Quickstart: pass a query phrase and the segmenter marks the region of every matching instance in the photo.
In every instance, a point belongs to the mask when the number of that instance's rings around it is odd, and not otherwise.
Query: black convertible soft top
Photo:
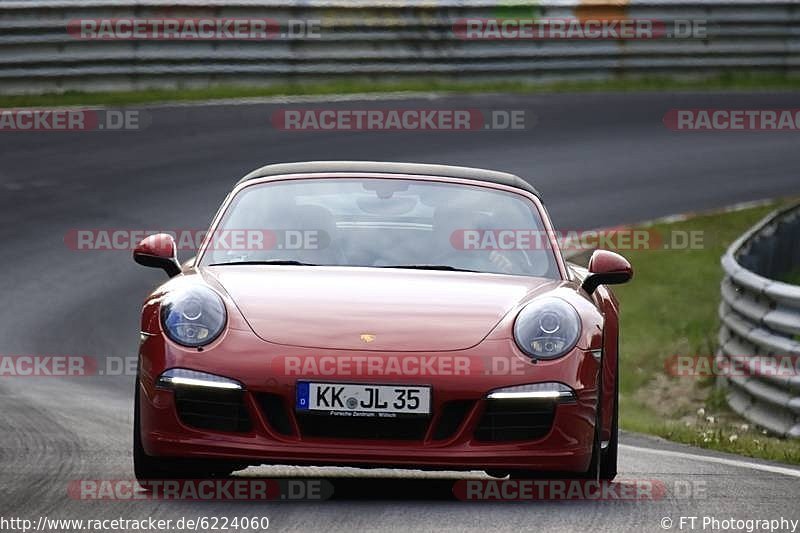
[[[292,174],[319,173],[367,173],[402,174],[441,177],[452,177],[482,181],[509,186],[524,190],[538,196],[538,191],[528,182],[513,174],[483,169],[457,166],[411,163],[358,161],[314,161],[273,164],[262,167],[250,173],[239,181],[237,185],[250,180],[265,177]]]

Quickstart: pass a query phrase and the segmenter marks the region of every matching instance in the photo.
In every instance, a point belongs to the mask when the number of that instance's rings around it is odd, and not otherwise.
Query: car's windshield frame
[[[352,180],[367,179],[393,179],[409,181],[432,182],[483,188],[510,193],[520,197],[537,214],[545,232],[551,237],[547,241],[547,252],[551,254],[558,276],[563,280],[569,279],[566,265],[554,236],[554,231],[548,213],[537,196],[526,191],[511,186],[478,180],[433,176],[352,172],[339,172],[321,173],[292,174],[254,178],[239,183],[226,198],[214,216],[208,232],[200,247],[193,263],[193,268],[213,266],[204,260],[213,234],[226,219],[230,209],[237,199],[246,189],[271,184],[277,184],[289,181],[332,179]],[[381,268],[361,265],[330,265],[329,268]],[[477,272],[479,274],[525,276],[525,274],[509,273]]]

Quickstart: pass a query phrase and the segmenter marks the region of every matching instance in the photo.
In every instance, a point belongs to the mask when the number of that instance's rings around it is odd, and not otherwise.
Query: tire
[[[244,464],[212,461],[199,461],[177,458],[161,458],[148,455],[144,450],[141,437],[140,402],[140,383],[137,375],[135,387],[134,402],[133,447],[133,462],[134,474],[138,482],[146,489],[149,481],[175,479],[203,479],[215,477],[227,477],[233,472],[248,466]]]
[[[617,350],[617,360],[614,393],[614,403],[612,421],[609,443],[607,447],[601,451],[600,471],[599,476],[601,480],[611,481],[617,476],[618,453],[619,431],[618,427],[619,409],[619,350]]]

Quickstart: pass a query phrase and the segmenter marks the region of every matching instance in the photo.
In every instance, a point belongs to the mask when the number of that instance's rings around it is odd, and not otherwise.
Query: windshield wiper
[[[454,271],[461,272],[478,272],[478,271],[459,268],[448,265],[422,264],[410,265],[390,265],[386,266],[382,265],[378,268],[389,268],[406,269],[429,270]]]
[[[306,263],[292,260],[259,260],[261,261],[254,260],[236,261],[216,263],[210,264],[209,266],[243,265],[280,265],[303,266],[321,266],[319,265],[310,263]]]

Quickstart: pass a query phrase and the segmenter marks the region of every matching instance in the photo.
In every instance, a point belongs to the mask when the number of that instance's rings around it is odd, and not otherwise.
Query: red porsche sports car
[[[180,265],[173,237],[162,233],[145,238],[133,252],[136,263],[165,270],[170,278],[144,301],[135,399],[134,470],[139,480],[221,476],[250,465],[291,464],[486,471],[493,475],[557,475],[615,477],[617,460],[618,304],[605,285],[626,282],[633,275],[628,261],[613,252],[595,251],[586,270],[565,262],[537,191],[526,181],[511,174],[471,168],[421,164],[362,162],[314,162],[268,165],[239,180],[219,210],[193,261]]]

